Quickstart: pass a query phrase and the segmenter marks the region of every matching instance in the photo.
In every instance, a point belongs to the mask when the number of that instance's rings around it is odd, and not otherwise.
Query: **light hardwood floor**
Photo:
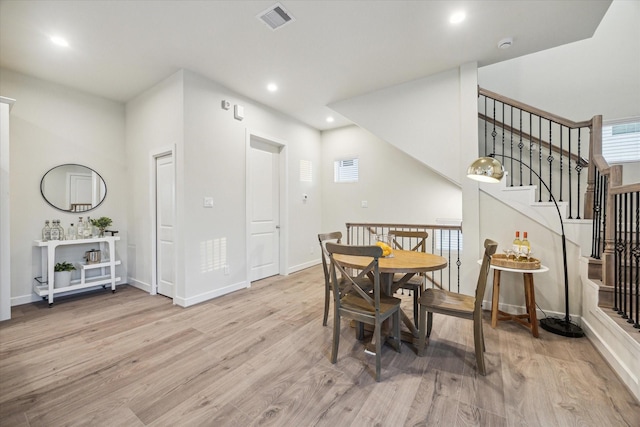
[[[472,335],[472,322],[435,315],[433,332],[425,357],[417,358],[411,345],[404,345],[400,354],[385,346],[381,383],[374,382],[375,358],[365,354],[347,321],[343,326],[338,361],[334,366],[329,361],[333,322],[322,328],[323,278],[320,266],[285,277],[276,277],[253,283],[253,287],[184,310],[162,296],[152,296],[129,286],[119,287],[117,293],[103,291],[57,300],[52,309],[44,302],[14,307],[12,320],[0,323],[0,426],[251,426],[381,426],[424,425],[463,426],[640,426],[640,406],[587,339],[567,339],[541,330],[539,340],[518,324],[506,321],[491,329],[488,314],[485,319],[487,377],[476,375]],[[411,298],[405,295],[406,311],[411,312]]]

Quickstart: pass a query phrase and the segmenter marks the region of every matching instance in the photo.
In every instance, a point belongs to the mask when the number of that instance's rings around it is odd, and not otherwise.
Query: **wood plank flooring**
[[[343,322],[338,361],[334,366],[329,362],[332,334],[332,316],[327,327],[322,327],[323,293],[322,269],[318,266],[286,277],[279,276],[254,283],[252,287],[187,309],[175,306],[163,296],[152,296],[129,286],[119,287],[117,292],[101,291],[60,299],[50,309],[45,302],[13,307],[13,320],[0,323],[0,426],[21,426],[383,426],[640,426],[640,406],[587,339],[566,339],[541,330],[539,340],[514,322],[502,322],[493,330],[487,312],[485,319],[487,377],[476,375],[471,322],[435,315],[433,332],[425,357],[418,358],[411,345],[404,345],[400,354],[385,346],[382,359],[382,383],[374,380],[375,358],[364,353],[362,343],[356,340],[348,322]],[[402,297],[406,312],[411,313],[411,296]]]

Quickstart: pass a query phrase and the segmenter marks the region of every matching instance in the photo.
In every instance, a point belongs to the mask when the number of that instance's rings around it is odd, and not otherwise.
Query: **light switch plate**
[[[361,207],[364,208],[368,208],[368,201],[361,201]]]
[[[242,106],[238,105],[234,105],[234,115],[235,119],[240,120],[242,120],[244,117],[244,109]]]
[[[214,204],[214,201],[212,197],[204,197],[203,202],[203,207],[208,208],[212,208]]]

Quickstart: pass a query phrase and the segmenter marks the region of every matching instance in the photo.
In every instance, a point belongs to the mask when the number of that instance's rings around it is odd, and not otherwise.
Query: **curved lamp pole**
[[[560,222],[561,228],[563,259],[565,300],[565,315],[564,319],[549,317],[540,320],[540,326],[547,331],[560,335],[568,337],[583,337],[585,332],[577,325],[571,322],[569,315],[569,290],[567,264],[566,241],[563,220],[558,204],[549,187],[543,180],[540,175],[525,163],[518,159],[504,155],[501,156],[508,159],[514,160],[527,168],[538,178],[540,183],[546,188],[556,208]],[[500,161],[495,158],[496,154],[494,153],[486,157],[481,157],[474,161],[469,167],[467,171],[467,177],[482,182],[497,183],[504,177],[504,169]]]

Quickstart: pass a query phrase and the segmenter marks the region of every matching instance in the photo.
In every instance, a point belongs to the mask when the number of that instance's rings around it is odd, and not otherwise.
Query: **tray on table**
[[[541,266],[540,260],[532,257],[527,260],[516,260],[508,257],[504,254],[494,254],[491,258],[491,264],[502,267],[515,269],[532,270],[539,269]]]

